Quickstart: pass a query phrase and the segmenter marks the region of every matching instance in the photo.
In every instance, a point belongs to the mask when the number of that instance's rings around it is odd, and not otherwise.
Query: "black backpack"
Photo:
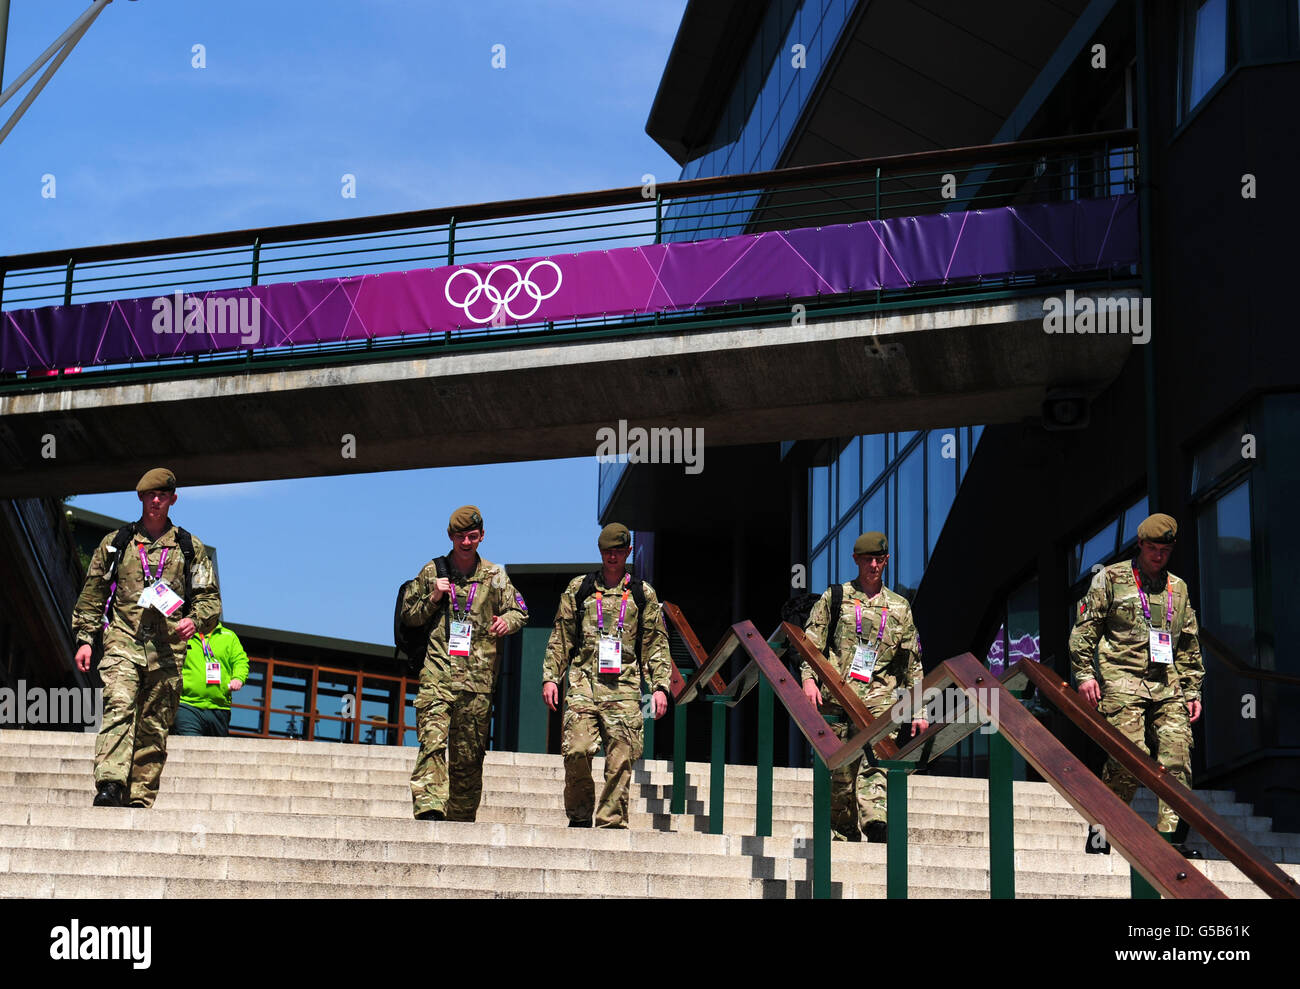
[[[399,654],[406,656],[406,666],[411,675],[417,675],[422,668],[425,660],[430,628],[437,619],[437,612],[422,626],[411,626],[403,624],[401,616],[402,606],[407,588],[416,581],[412,579],[400,584],[396,600],[394,618],[394,641],[395,645],[394,662],[400,665]],[[436,576],[440,578],[448,575],[447,557],[441,556],[434,560]],[[448,610],[444,607],[443,612],[445,617]]]
[[[842,583],[836,583],[831,589],[830,615],[825,644],[823,648],[823,654],[829,661],[832,642],[837,630],[844,597],[844,588]]]
[[[580,651],[582,643],[582,618],[586,601],[595,591],[596,583],[603,571],[597,570],[585,576],[575,595],[575,606],[573,643],[570,653],[570,663]],[[636,659],[639,663],[644,656],[648,630],[644,620],[646,599],[642,581],[632,578],[628,584],[628,589],[638,609],[639,637],[640,648]]]
[[[104,618],[100,631],[110,622],[116,591],[116,575],[118,567],[126,549],[131,543],[137,530],[137,524],[133,523],[120,528],[115,532],[111,546],[111,558],[103,579],[111,585],[105,607]],[[184,565],[184,601],[181,612],[182,616],[188,615],[191,605],[192,582],[191,573],[192,561],[195,555],[192,535],[185,529],[175,525],[177,542],[181,552]]]

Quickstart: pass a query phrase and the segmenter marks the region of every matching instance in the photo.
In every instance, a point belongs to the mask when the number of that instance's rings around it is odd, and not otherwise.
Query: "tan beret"
[[[1171,516],[1157,513],[1149,516],[1138,526],[1137,535],[1139,539],[1160,543],[1172,543],[1176,540],[1177,528],[1177,522]]]
[[[854,543],[853,555],[866,554],[888,554],[888,543],[887,538],[883,533],[876,531],[861,534]]]
[[[476,529],[483,529],[484,525],[482,515],[475,505],[465,505],[455,510],[450,516],[448,526],[448,534]]]
[[[136,486],[136,491],[140,493],[157,490],[174,492],[176,488],[176,479],[173,472],[165,468],[159,467],[148,471],[141,477]]]
[[[601,530],[598,540],[598,546],[601,551],[609,549],[629,548],[631,544],[631,534],[627,527],[619,523],[610,523]]]

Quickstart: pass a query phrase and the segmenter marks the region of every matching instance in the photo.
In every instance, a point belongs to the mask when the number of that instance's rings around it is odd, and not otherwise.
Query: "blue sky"
[[[686,0],[654,0],[650,3],[478,0],[474,3],[324,0],[308,3],[118,1],[109,5],[0,148],[0,255],[639,184],[646,172],[670,181],[681,171],[643,129]],[[172,518],[218,548],[226,617],[232,621],[366,641],[388,642],[395,587],[446,546],[446,516],[467,501],[483,509],[488,535],[482,555],[501,563],[595,561],[597,468],[593,458],[193,488],[182,487]],[[4,79],[9,83],[86,8],[89,0],[12,0]],[[135,494],[79,496],[77,505],[115,517],[139,517]],[[339,195],[344,173],[356,175],[356,199]],[[493,45],[505,45],[505,68],[492,68]],[[45,174],[55,175],[55,198],[40,196]],[[206,68],[193,68],[193,45],[203,45]],[[17,99],[0,110],[6,120]]]

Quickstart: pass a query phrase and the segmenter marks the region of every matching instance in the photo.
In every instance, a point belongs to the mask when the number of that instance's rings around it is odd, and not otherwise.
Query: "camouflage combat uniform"
[[[502,567],[479,557],[471,575],[458,574],[448,557],[448,577],[456,590],[456,616],[452,615],[452,595],[447,593],[436,603],[430,600],[438,576],[434,561],[428,562],[408,588],[402,604],[402,622],[419,627],[433,618],[415,706],[420,750],[411,780],[414,815],[436,810],[452,821],[474,821],[481,797],[483,760],[488,738],[492,697],[499,668],[501,642],[489,629],[494,616],[503,616],[512,635],[527,623],[527,609]],[[451,620],[463,620],[470,593],[474,594],[469,619],[472,629],[469,657],[450,657],[448,643]]]
[[[584,601],[579,648],[570,664],[574,644],[576,595],[585,577],[575,577],[563,593],[545,657],[543,679],[559,685],[567,670],[568,680],[562,727],[562,753],[565,769],[565,807],[572,822],[594,821],[596,827],[627,828],[630,784],[633,764],[643,755],[644,735],[641,683],[643,674],[651,692],[662,689],[671,699],[668,639],[656,593],[648,582],[643,582],[645,604],[644,615],[640,614],[634,597],[628,591],[622,632],[621,673],[598,674],[599,631],[596,612],[602,610],[604,635],[616,635],[625,592],[608,588],[598,576],[594,592]],[[599,744],[604,746],[606,763],[604,788],[597,807],[591,765]],[[643,621],[647,630],[645,656],[640,656]]]
[[[1078,684],[1097,677],[1093,667],[1095,653],[1102,687],[1100,711],[1112,725],[1143,751],[1148,753],[1147,735],[1153,735],[1157,761],[1186,786],[1191,786],[1190,758],[1193,741],[1187,702],[1199,700],[1204,671],[1198,639],[1197,621],[1185,581],[1163,570],[1155,579],[1143,578],[1153,628],[1173,630],[1173,665],[1151,662],[1147,623],[1134,577],[1137,560],[1116,563],[1097,572],[1080,606],[1069,643],[1073,676]],[[1138,785],[1136,778],[1113,759],[1108,759],[1102,779],[1125,803],[1131,802]],[[1178,824],[1178,815],[1163,802],[1159,804],[1157,831],[1172,832]],[[1167,586],[1173,598],[1172,620],[1168,620]]]
[[[908,601],[882,584],[881,592],[871,597],[859,589],[856,580],[844,583],[843,602],[831,643],[829,661],[862,700],[874,718],[887,713],[897,702],[897,691],[909,691],[924,678],[918,637]],[[831,791],[831,819],[836,839],[858,840],[869,823],[887,821],[887,771],[860,758],[832,772]],[[862,642],[872,646],[880,635],[877,663],[870,684],[848,677],[857,640],[857,604],[861,604]],[[806,629],[807,638],[819,652],[825,647],[830,620],[831,592],[829,587],[812,609]],[[823,683],[823,714],[841,719],[833,727],[838,737],[845,740],[855,728]],[[809,663],[801,666],[801,680],[818,679]],[[880,636],[882,610],[888,609],[883,636]]]
[[[138,600],[147,583],[139,552],[143,547],[152,577],[161,577],[181,598],[185,598],[185,563],[173,524],[157,539],[152,541],[138,522],[134,536],[124,549],[115,576],[117,586],[109,625],[103,632],[103,654],[98,668],[103,684],[103,721],[96,743],[94,778],[97,785],[106,782],[121,782],[131,805],[150,807],[155,802],[165,761],[167,736],[177,712],[187,642],[176,633],[176,624],[185,617],[192,619],[198,632],[209,635],[218,624],[222,608],[215,573],[202,542],[193,537],[194,559],[190,561],[190,598],[170,617],[153,608],[141,609]],[[102,624],[110,587],[107,579],[114,533],[108,533],[95,550],[72,619],[75,641],[89,644]]]

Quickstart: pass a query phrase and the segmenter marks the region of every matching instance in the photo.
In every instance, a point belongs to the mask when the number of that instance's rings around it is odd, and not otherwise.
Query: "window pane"
[[[417,720],[414,706],[414,702],[418,693],[418,680],[407,680],[405,703],[403,710],[403,745],[418,745],[418,738],[416,734]]]
[[[363,680],[361,702],[359,711],[361,720],[396,724],[398,719],[398,706],[400,699],[400,681],[367,675]]]
[[[862,490],[859,476],[860,438],[854,437],[845,447],[839,457],[839,510],[842,515],[855,503]]]
[[[1244,455],[1246,441],[1242,438],[1250,431],[1244,418],[1231,423],[1195,454],[1193,461],[1192,490],[1193,496],[1210,487],[1246,462]]]
[[[875,434],[862,437],[863,489],[868,488],[873,484],[885,468],[887,463],[885,442],[886,434]]]
[[[1250,484],[1244,481],[1207,508],[1199,517],[1199,529],[1201,584],[1201,621],[1208,630],[1224,641],[1242,661],[1254,665],[1256,660],[1251,534]]]
[[[353,741],[354,723],[350,720],[340,720],[329,718],[317,718],[314,725],[313,740],[321,741],[348,742]]]
[[[826,536],[829,527],[828,502],[829,467],[815,466],[810,469],[809,517],[810,521],[810,547],[815,546]]]
[[[928,472],[927,477],[927,560],[934,548],[955,496],[957,483],[956,473],[958,448],[957,439],[957,429],[932,429],[926,438]]]
[[[1137,528],[1149,513],[1147,507],[1147,496],[1144,496],[1125,512],[1123,537],[1120,545],[1125,545],[1136,538]]]
[[[896,509],[898,534],[897,544],[890,547],[892,561],[895,567],[895,590],[910,600],[919,584],[923,568],[924,552],[923,512],[924,500],[923,475],[923,450],[918,448],[912,452],[898,469],[899,495]]]
[[[1228,0],[1207,0],[1195,10],[1191,51],[1191,70],[1189,74],[1187,108],[1193,108],[1226,71]]]
[[[278,713],[272,712],[268,717],[268,734],[272,737],[300,739],[305,737],[304,721],[300,712],[296,711],[292,713]]]
[[[322,671],[318,675],[315,708],[315,714],[337,717],[351,717],[355,715],[357,681],[355,675]]]
[[[1116,549],[1116,536],[1118,528],[1118,520],[1114,520],[1090,539],[1085,542],[1082,547],[1075,576],[1076,581],[1084,576],[1095,564],[1103,562],[1113,555]]]
[[[265,693],[267,665],[266,661],[250,661],[248,676],[242,688],[236,693],[232,694],[232,702],[253,707],[261,707],[264,701]]]
[[[254,734],[260,734],[263,729],[263,715],[260,710],[241,708],[232,703],[231,716],[229,727],[232,733],[239,732]]]
[[[827,570],[827,564],[830,554],[828,550],[823,550],[814,557],[810,570],[808,588],[809,592],[819,594],[826,589],[830,582]]]
[[[857,576],[857,568],[852,558],[853,545],[860,533],[855,531],[855,519],[844,525],[840,531],[837,542],[836,556],[838,567],[838,573],[837,582],[849,581]]]
[[[274,670],[272,685],[271,708],[301,712],[306,709],[311,670],[283,665],[276,663]]]
[[[886,486],[881,486],[865,504],[862,510],[860,526],[862,532],[886,532],[886,501],[885,496]]]
[[[1040,662],[1039,639],[1038,584],[1036,576],[1014,590],[1007,600],[1008,666],[1023,659],[1035,662]]]

